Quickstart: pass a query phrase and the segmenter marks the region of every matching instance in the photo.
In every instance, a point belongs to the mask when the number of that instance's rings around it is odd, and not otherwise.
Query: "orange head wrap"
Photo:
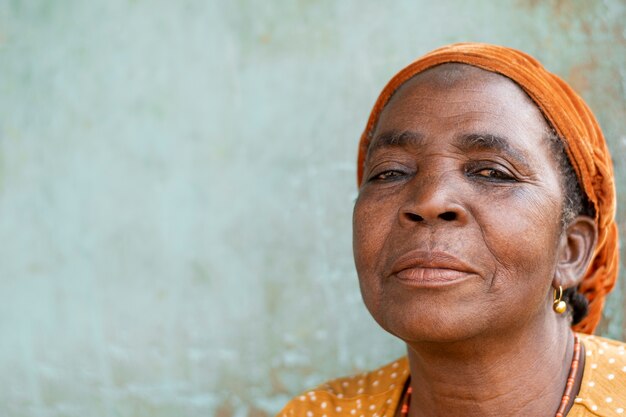
[[[598,240],[595,252],[589,267],[578,289],[589,300],[589,314],[578,324],[574,326],[574,330],[591,334],[600,320],[606,294],[613,288],[617,277],[619,259],[617,226],[615,220],[615,188],[611,158],[600,128],[593,114],[583,100],[559,77],[549,72],[534,58],[520,51],[506,47],[476,43],[460,43],[437,49],[408,65],[391,79],[380,94],[372,110],[366,127],[360,139],[357,172],[359,186],[362,180],[364,161],[371,137],[381,112],[395,91],[405,82],[415,75],[429,68],[446,63],[461,63],[470,65],[505,76],[517,83],[530,97],[542,111],[544,115],[565,143],[565,148],[583,190],[595,208],[596,216],[595,220],[598,230]]]

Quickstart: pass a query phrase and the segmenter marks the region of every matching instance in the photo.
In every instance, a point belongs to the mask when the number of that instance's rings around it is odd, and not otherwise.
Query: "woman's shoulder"
[[[583,377],[580,390],[575,402],[575,407],[584,407],[591,415],[604,416],[611,416],[626,415],[626,344],[601,337],[578,334],[585,347],[585,361]]]
[[[366,415],[377,417],[384,417],[393,415],[408,376],[408,362],[406,358],[401,358],[373,371],[336,379],[327,382],[292,399],[277,416],[282,417],[300,417],[325,416],[329,417]]]

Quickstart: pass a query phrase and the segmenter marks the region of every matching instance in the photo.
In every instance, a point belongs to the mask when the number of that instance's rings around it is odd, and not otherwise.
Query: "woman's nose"
[[[407,197],[399,211],[400,223],[407,225],[413,225],[417,223],[433,224],[439,222],[457,222],[460,224],[466,224],[468,216],[467,209],[463,206],[462,191],[458,189],[459,187],[452,179],[442,176],[438,178],[430,178],[422,180],[416,180],[416,184],[411,184],[411,189],[407,191]]]

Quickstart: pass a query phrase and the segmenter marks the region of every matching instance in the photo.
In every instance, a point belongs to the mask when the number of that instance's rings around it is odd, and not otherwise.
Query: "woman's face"
[[[548,127],[539,110],[518,86],[503,76],[460,64],[445,64],[417,75],[402,86],[384,109],[374,132],[365,163],[363,180],[353,213],[353,239],[355,262],[365,304],[378,323],[389,332],[407,341],[453,341],[481,335],[495,335],[545,320],[551,309],[551,283],[554,276],[561,237],[561,213],[563,197],[557,167],[545,138]]]

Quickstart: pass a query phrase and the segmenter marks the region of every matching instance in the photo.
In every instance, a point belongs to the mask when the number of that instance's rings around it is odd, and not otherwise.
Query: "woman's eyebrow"
[[[413,131],[406,131],[393,130],[389,131],[383,132],[375,137],[371,142],[368,148],[368,155],[372,153],[372,152],[381,148],[392,147],[401,147],[412,146],[417,147],[423,144],[424,137],[421,133]]]
[[[493,151],[504,154],[520,163],[527,165],[529,158],[525,152],[512,146],[510,140],[505,137],[492,134],[468,134],[457,137],[455,145],[459,150],[464,152],[477,151]]]
[[[462,135],[455,139],[455,147],[465,153],[473,151],[492,151],[504,154],[510,158],[524,165],[528,166],[529,157],[526,153],[512,146],[509,139],[504,136],[500,136],[488,133],[473,133]],[[426,137],[421,133],[415,131],[405,130],[391,130],[383,132],[375,137],[371,142],[368,148],[367,155],[369,156],[375,151],[382,148],[397,147],[419,147],[423,145]]]

